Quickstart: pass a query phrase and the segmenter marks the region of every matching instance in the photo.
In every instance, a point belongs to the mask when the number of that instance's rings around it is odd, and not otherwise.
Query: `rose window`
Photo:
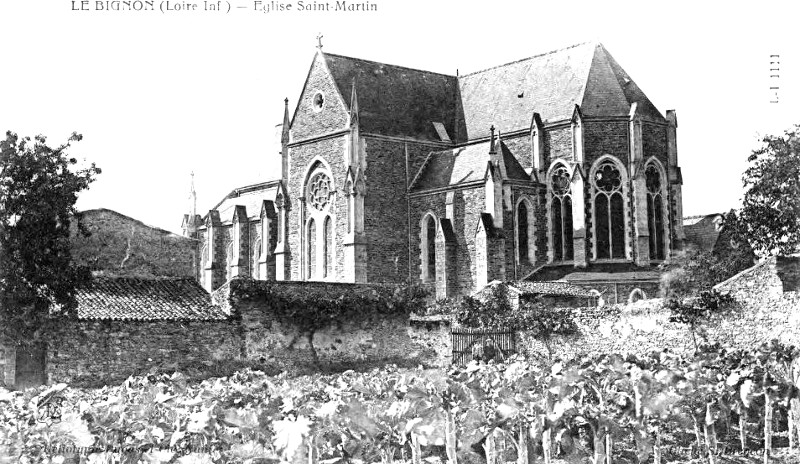
[[[308,203],[318,210],[324,209],[328,202],[330,193],[331,191],[329,178],[325,174],[319,173],[313,176],[308,185],[307,198]]]
[[[621,175],[618,169],[613,164],[603,164],[597,171],[595,175],[595,185],[600,189],[606,192],[610,192],[619,189],[621,185]]]

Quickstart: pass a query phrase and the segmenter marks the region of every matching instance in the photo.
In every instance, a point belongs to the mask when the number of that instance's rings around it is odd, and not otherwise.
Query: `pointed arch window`
[[[277,216],[277,225],[276,223],[277,231],[277,242],[283,242],[283,222],[284,202],[284,198],[282,194],[278,194],[276,198],[276,205],[278,209]]]
[[[307,241],[308,245],[307,256],[307,279],[313,279],[316,275],[316,225],[313,218],[308,221],[307,232]]]
[[[421,226],[421,252],[422,282],[434,282],[436,275],[436,243],[435,243],[437,228],[437,221],[433,214],[427,214],[423,219]]]
[[[527,199],[523,199],[518,204],[516,217],[517,229],[517,251],[518,259],[521,264],[528,264],[533,263],[535,259],[534,255],[533,238],[533,210],[531,204]]]
[[[551,232],[552,256],[554,261],[570,261],[574,259],[573,240],[572,199],[570,188],[570,175],[566,166],[561,165],[554,170],[550,177],[551,213],[551,220],[552,228]]]
[[[335,196],[334,185],[328,170],[321,162],[317,161],[311,166],[305,187],[305,199],[303,211],[306,226],[305,233],[303,237],[305,252],[303,257],[305,273],[305,279],[310,280],[331,279],[334,273],[335,239],[333,226],[335,214],[334,210]]]
[[[663,214],[664,201],[662,188],[663,184],[661,174],[655,165],[652,163],[647,166],[645,173],[647,192],[647,201],[650,259],[659,260],[665,259],[664,213]]]
[[[322,264],[323,279],[332,276],[333,272],[333,265],[334,261],[333,252],[334,248],[333,243],[332,221],[330,216],[326,216],[323,225],[323,266]]]
[[[593,179],[594,195],[593,199],[594,207],[596,259],[625,259],[625,219],[622,175],[616,164],[611,161],[605,161],[599,165],[595,172]]]

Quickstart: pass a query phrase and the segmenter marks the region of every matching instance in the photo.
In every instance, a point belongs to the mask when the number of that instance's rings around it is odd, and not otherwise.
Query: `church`
[[[276,280],[387,283],[416,282],[428,287],[437,299],[474,293],[492,281],[565,281],[586,287],[609,300],[622,301],[656,291],[659,265],[683,245],[681,174],[677,159],[675,111],[661,113],[600,43],[584,43],[465,75],[448,75],[327,53],[320,46],[314,56],[298,103],[285,102],[283,122],[278,129],[281,165],[281,178],[235,189],[203,216],[193,211],[183,217],[183,234],[197,239],[196,262],[197,278],[209,292],[236,276]]]

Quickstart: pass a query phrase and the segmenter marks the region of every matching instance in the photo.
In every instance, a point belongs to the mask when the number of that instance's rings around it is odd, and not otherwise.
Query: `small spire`
[[[191,202],[190,209],[190,220],[193,224],[196,216],[196,194],[194,180],[194,172],[192,171],[190,175],[191,177],[190,189],[190,193],[189,198]]]
[[[359,121],[359,113],[358,102],[355,76],[352,81],[352,86],[350,107],[351,121],[351,125],[357,125]]]
[[[320,50],[322,50],[323,45],[322,44],[322,40],[323,36],[320,32],[317,37],[318,43],[317,48]]]
[[[490,148],[489,153],[491,154],[496,153],[495,140],[495,128],[493,124],[490,128]]]
[[[281,144],[284,145],[289,142],[289,128],[290,124],[289,107],[288,102],[289,104],[289,99],[285,97],[284,104],[285,102],[284,116],[282,125]]]

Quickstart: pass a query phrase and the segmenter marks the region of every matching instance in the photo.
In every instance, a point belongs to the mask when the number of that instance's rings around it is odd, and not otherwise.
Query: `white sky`
[[[206,12],[198,0],[199,11],[173,12],[96,11],[96,0],[89,1],[90,11],[72,11],[72,0],[0,0],[0,129],[26,135],[45,134],[52,145],[62,144],[73,130],[85,135],[72,149],[73,156],[95,163],[104,171],[79,201],[79,209],[109,208],[167,230],[179,232],[182,215],[187,212],[190,172],[194,171],[199,213],[205,212],[233,188],[278,177],[280,163],[274,149],[274,126],[282,120],[284,96],[289,98],[292,111],[313,58],[318,32],[323,34],[324,51],[450,74],[471,72],[588,40],[600,40],[661,111],[676,109],[678,118],[678,153],[684,181],[684,214],[690,215],[724,211],[737,206],[742,195],[741,178],[749,152],[757,146],[757,134],[778,133],[800,121],[800,40],[796,32],[800,3],[792,1],[726,2],[571,1],[562,6],[544,1],[371,0],[378,12],[295,11],[287,12],[254,12],[252,0],[231,0],[231,13]],[[779,104],[771,104],[770,54],[780,54]]]

